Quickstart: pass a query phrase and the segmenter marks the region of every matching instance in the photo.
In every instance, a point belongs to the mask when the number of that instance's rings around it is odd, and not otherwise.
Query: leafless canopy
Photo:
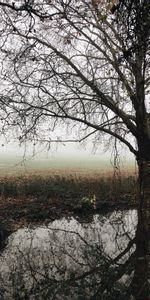
[[[148,112],[148,97],[149,77],[148,73],[149,61],[148,43],[149,31],[149,0],[135,1],[118,1],[74,0],[25,0],[19,1],[0,1],[0,11],[1,15],[0,28],[1,37],[0,42],[1,55],[0,59],[1,65],[1,99],[0,104],[3,117],[3,124],[2,129],[6,129],[7,125],[18,126],[18,134],[20,140],[36,138],[50,142],[54,137],[53,130],[59,123],[69,130],[80,123],[79,135],[74,139],[81,140],[93,134],[97,139],[104,133],[116,138],[127,146],[133,154],[137,154],[135,143],[143,124],[139,127],[140,121],[144,119]],[[142,89],[142,96],[138,91]],[[59,141],[60,137],[54,138]]]

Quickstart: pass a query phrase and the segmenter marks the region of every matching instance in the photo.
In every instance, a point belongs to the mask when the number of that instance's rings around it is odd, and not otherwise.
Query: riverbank
[[[27,224],[31,223],[46,222],[58,219],[63,216],[79,215],[80,217],[102,211],[103,210],[124,209],[136,206],[136,178],[133,176],[121,176],[115,178],[111,176],[80,176],[72,175],[64,176],[60,175],[50,176],[33,175],[31,176],[20,176],[0,177],[0,219],[10,224],[10,227],[14,230]]]

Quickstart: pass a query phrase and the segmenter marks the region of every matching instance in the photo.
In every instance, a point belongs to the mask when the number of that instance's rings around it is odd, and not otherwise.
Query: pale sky
[[[106,152],[106,150],[102,144],[98,145],[97,150],[95,150],[91,142],[87,143],[84,147],[81,144],[77,143],[69,143],[56,145],[52,145],[52,148],[49,150],[45,149],[45,145],[39,146],[39,145],[34,148],[32,144],[31,143],[27,143],[26,147],[25,145],[20,146],[14,143],[11,143],[7,144],[3,142],[0,145],[0,155],[3,156],[23,156],[25,152],[27,157],[29,156],[30,157],[35,154],[35,157],[39,158],[44,158],[46,159],[47,157],[56,158],[64,157],[69,159],[73,158],[82,159],[92,159],[109,160],[113,151],[109,148]],[[121,156],[123,160],[133,160],[134,156],[130,153],[126,147],[123,147],[125,148],[119,150]]]

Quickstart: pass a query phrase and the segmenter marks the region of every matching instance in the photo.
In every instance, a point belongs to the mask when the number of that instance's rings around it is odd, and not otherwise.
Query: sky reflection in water
[[[116,211],[106,214],[93,216],[92,222],[88,223],[73,218],[57,220],[51,223],[47,226],[42,226],[35,228],[28,228],[20,229],[9,237],[8,245],[1,255],[0,260],[0,291],[1,299],[13,300],[14,299],[78,299],[127,299],[147,300],[137,296],[134,291],[137,284],[135,273],[137,258],[137,246],[135,243],[135,237],[137,225],[137,210],[130,210],[128,211]]]

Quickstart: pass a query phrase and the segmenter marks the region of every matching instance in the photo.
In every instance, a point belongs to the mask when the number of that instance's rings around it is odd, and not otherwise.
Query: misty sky
[[[1,156],[23,156],[25,152],[27,157],[29,156],[31,157],[34,153],[37,158],[41,157],[43,158],[52,157],[58,159],[56,158],[64,157],[69,159],[73,158],[80,159],[92,159],[109,160],[112,156],[112,149],[109,148],[107,151],[103,145],[98,145],[97,149],[94,148],[92,143],[90,142],[88,143],[84,146],[82,146],[78,143],[68,143],[64,144],[52,145],[51,149],[48,151],[45,147],[44,145],[40,146],[33,147],[33,145],[29,143],[28,142],[26,146],[24,145],[20,146],[14,143],[10,143],[8,144],[4,142],[3,141],[0,145],[0,152]],[[120,155],[123,160],[130,160],[134,159],[133,155],[124,147],[124,148],[119,150]]]

